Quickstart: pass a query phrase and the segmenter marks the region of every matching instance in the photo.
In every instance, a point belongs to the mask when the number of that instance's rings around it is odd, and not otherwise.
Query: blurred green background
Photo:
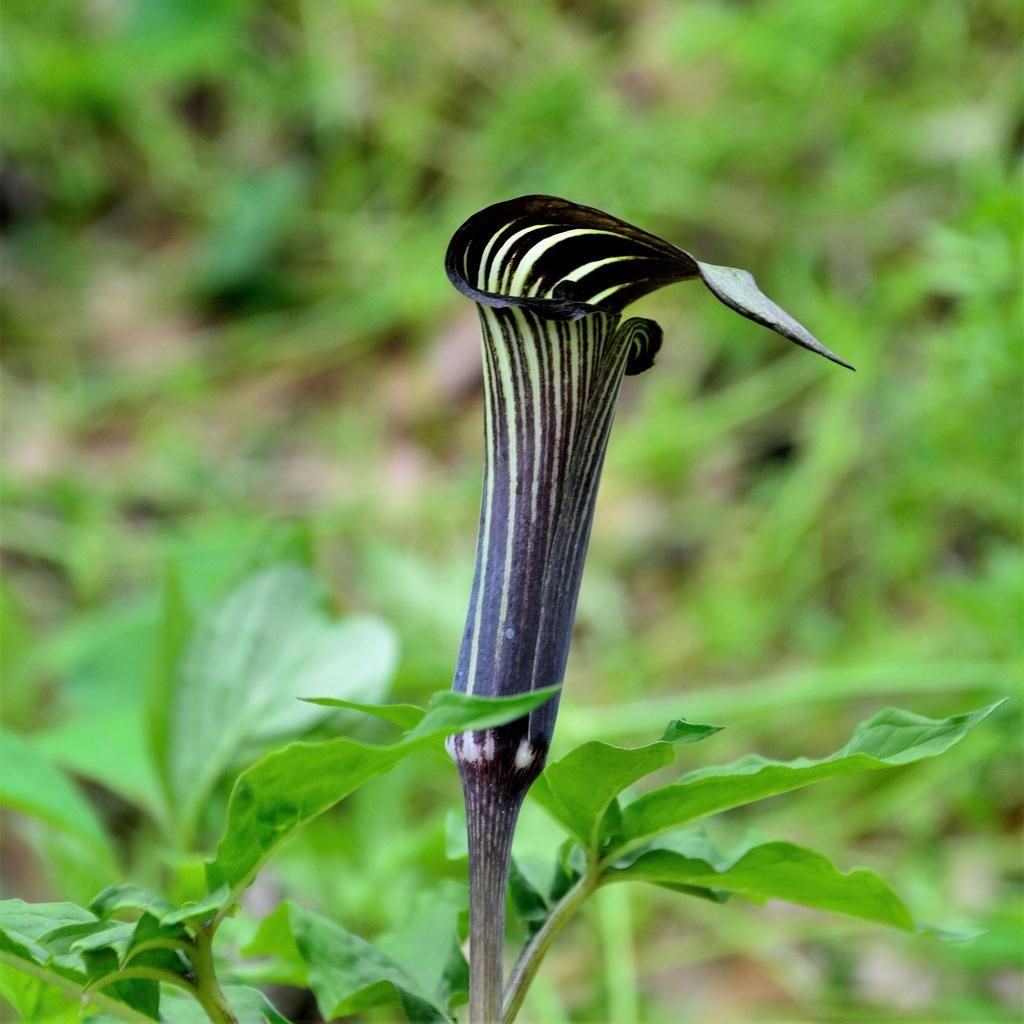
[[[717,907],[651,889],[605,891],[552,952],[523,1014],[531,1022],[1012,1021],[1021,1013],[1021,435],[1020,266],[1021,6],[1011,0],[505,3],[294,0],[9,0],[2,19],[3,537],[2,643],[5,723],[76,778],[116,841],[119,875],[153,885],[217,838],[216,807],[195,850],[173,850],[151,820],[142,710],[168,564],[200,606],[300,534],[338,609],[390,620],[402,647],[391,693],[415,701],[449,684],[469,591],[479,498],[482,420],[476,311],[448,285],[441,263],[450,233],[478,207],[523,193],[549,192],[609,210],[720,264],[740,266],[860,372],[849,374],[734,316],[694,284],[670,287],[634,307],[663,324],[666,342],[654,372],[626,382],[605,471],[556,744],[647,741],[677,715],[728,727],[679,759],[684,768],[755,751],[776,756],[828,753],[861,717],[888,703],[942,716],[1010,695],[1011,706],[944,757],[907,770],[838,782],[758,808],[757,828],[887,875],[924,920],[984,930],[972,944],[948,945],[778,905]],[[465,870],[445,854],[445,814],[460,803],[452,766],[429,757],[398,769],[311,826],[274,861],[251,893],[251,915],[290,895],[370,938],[402,918],[410,894]],[[26,815],[4,816],[4,894],[85,900],[112,875],[71,838]],[[550,855],[556,841],[539,810],[526,809],[519,849]],[[278,994],[294,1017],[312,1012],[295,991]]]

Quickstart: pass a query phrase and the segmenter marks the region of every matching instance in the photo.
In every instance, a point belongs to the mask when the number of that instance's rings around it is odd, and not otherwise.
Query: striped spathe
[[[620,317],[625,306],[653,290],[678,281],[697,277],[725,304],[804,347],[848,366],[760,291],[747,271],[705,264],[671,243],[600,211],[551,196],[528,196],[489,206],[466,221],[454,235],[446,254],[446,270],[455,287],[477,303],[481,319],[485,408],[485,456],[483,494],[473,589],[453,684],[454,689],[483,696],[500,696],[560,683],[564,674],[600,474],[622,377],[651,368],[661,343],[661,329],[652,320]],[[462,765],[501,760],[530,779],[542,768],[554,726],[557,698],[527,717],[498,729],[451,738],[448,748]]]

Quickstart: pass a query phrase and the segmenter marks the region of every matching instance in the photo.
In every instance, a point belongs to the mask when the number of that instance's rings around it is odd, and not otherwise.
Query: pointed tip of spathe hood
[[[724,304],[746,318],[762,325],[801,346],[820,355],[829,360],[854,372],[856,368],[824,345],[800,323],[761,291],[758,287],[752,274],[742,269],[709,264],[696,261],[700,277],[711,292]]]

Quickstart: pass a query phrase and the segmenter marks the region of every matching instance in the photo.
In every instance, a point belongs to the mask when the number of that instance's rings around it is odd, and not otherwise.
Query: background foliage
[[[365,696],[416,700],[448,683],[467,601],[479,496],[481,413],[475,313],[445,282],[441,257],[452,230],[480,205],[526,192],[550,192],[608,209],[720,263],[742,266],[860,372],[848,375],[739,320],[694,286],[669,289],[634,308],[661,321],[667,340],[655,371],[626,385],[609,453],[557,742],[649,740],[677,715],[728,727],[678,758],[693,767],[755,749],[775,757],[834,750],[856,720],[888,702],[943,716],[1013,692],[1021,662],[1019,172],[1024,116],[1018,99],[1020,8],[1007,0],[864,2],[447,3],[127,0],[40,4],[11,0],[3,18],[4,490],[2,603],[5,758],[26,758],[51,803],[4,817],[4,894],[84,901],[109,881],[173,882],[184,899],[223,812],[221,781],[207,819],[168,823],[145,740],[178,719],[145,708],[163,666],[175,665],[175,607],[204,623],[209,644],[243,588],[282,558],[313,564],[319,579],[292,579],[281,608],[334,606],[345,618],[306,621],[327,658],[345,628],[367,643]],[[1020,776],[1013,707],[947,755],[904,772],[837,782],[759,810],[758,829],[815,845],[845,866],[883,867],[924,919],[985,929],[972,944],[950,947],[780,905],[715,907],[647,889],[609,888],[556,948],[525,1008],[533,1021],[1000,1021],[1020,1012]],[[372,939],[401,923],[412,895],[465,872],[446,852],[445,813],[458,805],[456,774],[441,757],[401,765],[286,846],[250,894],[237,933],[286,897]],[[273,722],[325,729],[278,688],[260,624],[251,663],[224,666],[229,680],[257,665],[268,702],[217,756],[236,765],[273,740]],[[528,806],[518,847],[524,862],[551,849],[543,812]],[[292,1017],[311,1012],[300,988],[273,993]]]

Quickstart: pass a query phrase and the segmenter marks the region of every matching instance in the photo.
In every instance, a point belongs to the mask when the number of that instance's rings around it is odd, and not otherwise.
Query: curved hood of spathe
[[[665,285],[698,277],[720,301],[743,316],[842,366],[854,368],[818,341],[812,333],[759,290],[751,273],[740,269],[703,263],[686,251],[627,222],[596,209],[553,196],[529,195],[491,205],[470,217],[455,233],[446,252],[445,267],[451,282],[461,292],[481,305],[493,307],[520,306],[548,318],[573,320],[598,312],[619,314],[628,304]]]

